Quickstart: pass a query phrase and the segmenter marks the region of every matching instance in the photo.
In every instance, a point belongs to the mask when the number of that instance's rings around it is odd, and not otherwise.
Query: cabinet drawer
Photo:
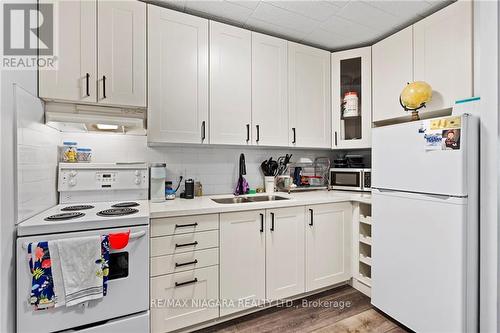
[[[218,229],[213,231],[209,231],[161,237],[151,238],[151,256],[153,257],[180,253],[191,252],[195,250],[199,250],[217,247],[219,246],[218,233]]]
[[[168,332],[216,318],[219,316],[219,308],[213,305],[218,298],[219,289],[218,286],[218,266],[212,266],[188,271],[151,278],[151,332]],[[213,306],[207,306],[208,303]]]
[[[151,276],[155,276],[179,272],[211,266],[218,264],[218,248],[213,248],[199,251],[193,251],[171,255],[162,256],[151,258]]]
[[[179,234],[189,233],[201,231],[214,230],[219,229],[219,219],[218,214],[211,214],[207,215],[198,215],[178,217],[153,219],[151,221],[151,237],[155,237]]]

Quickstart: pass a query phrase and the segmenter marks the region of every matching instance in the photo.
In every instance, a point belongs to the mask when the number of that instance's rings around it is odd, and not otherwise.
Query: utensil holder
[[[275,180],[274,176],[265,176],[264,178],[265,192],[268,193],[274,193],[275,191]]]

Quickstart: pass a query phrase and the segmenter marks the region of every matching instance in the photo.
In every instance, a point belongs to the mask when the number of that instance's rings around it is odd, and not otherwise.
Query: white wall
[[[15,152],[16,138],[15,99],[15,90],[21,88],[36,96],[36,72],[24,70],[17,71],[5,71],[1,72],[0,109],[1,125],[0,153],[1,158],[0,183],[1,192],[0,197],[1,214],[0,223],[0,285],[5,286],[2,290],[0,300],[0,332],[15,332],[15,323],[15,258],[14,243],[16,235],[15,224],[17,220],[16,179],[16,156]]]
[[[225,194],[233,192],[238,177],[238,164],[240,152],[245,154],[247,175],[244,177],[249,181],[251,189],[263,185],[263,176],[260,170],[260,163],[271,156],[275,159],[287,153],[293,153],[292,161],[300,157],[309,157],[313,159],[319,156],[333,157],[333,153],[329,150],[268,149],[240,147],[216,147],[212,146],[194,147],[147,147],[147,137],[138,136],[111,134],[63,133],[63,140],[76,141],[79,146],[93,148],[93,162],[131,162],[135,161],[146,162],[163,162],[167,164],[167,178],[174,181],[174,186],[179,175],[201,181],[203,186],[204,194]]]
[[[498,302],[499,298],[499,278],[498,270],[499,246],[498,248],[499,230],[498,226],[500,201],[499,192],[500,181],[499,174],[500,170],[499,151],[499,87],[498,83],[499,75],[499,60],[498,56],[499,38],[499,4],[495,1],[475,1],[474,31],[475,47],[474,85],[475,95],[481,97],[480,112],[481,127],[480,172],[480,306],[480,331],[494,333],[499,331],[500,321]]]
[[[57,194],[56,190],[57,180],[57,147],[61,140],[61,132],[49,127],[44,124],[44,111],[42,101],[32,94],[17,85],[15,91],[15,110],[17,117],[17,189],[18,211],[17,222],[20,222],[45,210],[57,204]]]

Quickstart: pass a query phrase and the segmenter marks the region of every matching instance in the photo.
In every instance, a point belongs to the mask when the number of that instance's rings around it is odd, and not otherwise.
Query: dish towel
[[[103,296],[107,295],[108,282],[109,276],[109,269],[110,251],[109,235],[104,235],[102,236],[101,237],[101,256],[100,261],[102,270],[103,284]]]
[[[101,236],[96,236],[58,240],[57,244],[61,267],[65,301],[66,306],[71,306],[92,300],[98,299],[103,297],[103,267],[101,261],[102,256],[101,241]]]
[[[28,243],[28,255],[29,265],[32,276],[32,283],[30,297],[30,303],[34,308],[36,310],[40,310],[55,307],[56,299],[54,288],[51,264],[51,259],[48,242],[39,242],[37,243]]]
[[[48,245],[51,257],[53,282],[53,287],[56,297],[55,308],[66,305],[65,292],[62,271],[61,264],[61,260],[59,254],[58,241],[57,240],[53,241],[49,241]]]

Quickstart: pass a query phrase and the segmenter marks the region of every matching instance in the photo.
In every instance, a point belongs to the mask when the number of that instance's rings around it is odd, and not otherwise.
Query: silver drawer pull
[[[175,263],[175,267],[180,267],[188,265],[197,264],[198,262],[198,260],[196,259],[194,260],[189,262],[181,263]]]
[[[180,247],[195,246],[199,243],[196,240],[195,242],[189,243],[177,244],[176,242],[175,246],[176,248]]]
[[[199,279],[195,278],[194,279],[189,281],[183,282],[175,282],[175,287],[177,287],[185,285],[195,283],[199,281],[197,280]]]

